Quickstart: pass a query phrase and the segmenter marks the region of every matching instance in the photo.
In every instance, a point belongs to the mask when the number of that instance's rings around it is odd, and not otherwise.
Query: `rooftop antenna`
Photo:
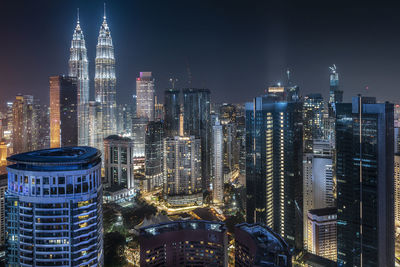
[[[105,21],[106,18],[106,4],[104,1],[104,16],[103,17]]]
[[[79,8],[77,8],[77,23],[79,24],[80,23],[79,12]]]
[[[172,78],[172,76],[169,80],[170,84],[171,82],[172,89],[175,89],[175,83],[179,81],[178,80],[177,78]]]
[[[188,82],[190,88],[192,81],[192,74],[190,68],[189,62],[187,58],[186,59],[186,63],[188,78]]]
[[[286,72],[287,76],[287,79],[288,85],[291,85],[290,75],[290,71],[288,68]]]

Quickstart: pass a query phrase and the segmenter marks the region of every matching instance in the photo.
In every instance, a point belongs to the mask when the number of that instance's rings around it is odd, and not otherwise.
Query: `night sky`
[[[267,86],[279,81],[284,81],[287,67],[292,71],[292,80],[299,85],[302,95],[319,92],[326,97],[329,90],[329,66],[335,63],[340,74],[340,85],[346,101],[358,93],[376,96],[380,99],[400,103],[399,85],[400,67],[400,7],[386,3],[383,7],[365,2],[343,4],[333,1],[303,2],[275,4],[279,1],[207,1],[177,1],[165,0],[117,1],[107,1],[107,16],[115,48],[117,81],[117,98],[119,103],[129,103],[135,90],[135,79],[141,71],[152,71],[156,81],[156,94],[163,98],[162,92],[169,87],[170,76],[178,78],[177,88],[187,87],[187,66],[189,64],[193,78],[192,87],[210,88],[213,102],[243,102],[261,94]],[[103,14],[103,1],[13,1],[2,1],[0,19],[1,31],[0,54],[0,80],[1,104],[13,99],[16,93],[31,94],[47,103],[49,98],[48,76],[68,73],[69,48],[76,21],[76,8],[80,8],[81,25],[85,35],[90,67],[91,95],[94,91],[94,62],[97,37]]]

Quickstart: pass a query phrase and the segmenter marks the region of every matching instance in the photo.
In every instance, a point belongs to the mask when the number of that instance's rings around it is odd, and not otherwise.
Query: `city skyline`
[[[5,14],[0,19],[8,19],[2,31],[6,41],[0,42],[1,64],[0,97],[0,266],[103,266],[108,267],[209,265],[222,267],[267,266],[291,267],[314,266],[338,267],[397,266],[400,262],[400,96],[397,92],[397,63],[400,59],[399,6],[332,2],[326,7],[318,3],[298,3],[249,0],[245,1],[116,1],[111,3],[74,0],[68,3],[44,0],[33,5],[29,1],[6,4]]]
[[[242,102],[252,100],[241,98],[244,91],[258,96],[271,84],[285,80],[286,69],[290,68],[292,80],[299,85],[304,95],[320,91],[325,98],[329,93],[328,66],[337,64],[345,102],[355,94],[372,95],[379,93],[378,101],[389,99],[396,89],[397,63],[400,59],[396,48],[400,43],[400,38],[395,35],[400,21],[396,16],[397,6],[376,7],[368,3],[359,8],[356,4],[346,5],[347,9],[340,2],[334,7],[326,8],[320,5],[305,5],[300,8],[295,5],[284,4],[278,5],[253,1],[250,5],[243,5],[239,2],[218,2],[214,9],[211,1],[194,2],[168,1],[168,3],[150,1],[145,3],[111,2],[107,4],[109,22],[116,45],[117,103],[127,103],[135,90],[135,77],[142,71],[153,71],[156,83],[155,89],[161,100],[164,89],[170,88],[169,77],[178,77],[177,88],[188,87],[187,67],[190,66],[193,87],[212,89],[214,102]],[[3,25],[20,17],[22,23],[16,23],[12,29],[5,28],[5,36],[10,36],[9,41],[1,44],[4,78],[0,83],[0,91],[6,101],[13,98],[12,92],[37,95],[43,104],[47,102],[46,87],[48,76],[68,73],[68,56],[71,36],[76,26],[76,9],[80,7],[80,23],[85,36],[89,62],[90,99],[93,99],[96,37],[103,12],[103,1],[86,3],[73,0],[64,6],[61,2],[43,1],[43,5],[27,2],[21,7],[10,2],[6,2],[5,13],[0,20]],[[15,73],[25,72],[28,79],[21,80],[15,79]],[[24,38],[32,38],[30,46],[25,45]]]

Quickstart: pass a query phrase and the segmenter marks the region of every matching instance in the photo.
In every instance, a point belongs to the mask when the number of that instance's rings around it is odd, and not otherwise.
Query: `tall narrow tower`
[[[103,22],[100,28],[96,50],[96,57],[95,62],[96,66],[95,73],[95,100],[101,104],[101,110],[102,130],[102,139],[116,132],[116,119],[115,115],[116,105],[116,86],[115,65],[114,50],[110,31],[106,19],[105,7],[104,12]],[[102,146],[100,143],[100,149]]]
[[[87,51],[85,43],[84,35],[80,25],[79,14],[79,10],[78,8],[77,23],[73,36],[71,43],[69,63],[69,76],[77,78],[77,84],[78,90],[77,94],[78,128],[78,145],[88,145],[88,134],[89,136],[88,127],[88,112],[89,90],[88,60],[87,55]]]

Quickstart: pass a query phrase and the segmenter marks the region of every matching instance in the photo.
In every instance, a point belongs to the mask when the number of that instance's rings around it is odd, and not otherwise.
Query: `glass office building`
[[[7,266],[103,266],[102,192],[101,177],[101,154],[98,149],[87,147],[66,147],[34,151],[15,155],[8,158],[12,165],[7,166],[8,174],[8,186],[6,194],[7,250]]]
[[[201,162],[202,184],[203,191],[209,188],[211,181],[210,177],[211,171],[211,130],[210,99],[210,90],[206,89],[198,89],[190,88],[181,90],[183,94],[184,120],[184,133],[188,136],[194,136],[201,139]]]
[[[337,104],[336,122],[337,210],[338,258],[338,266],[394,266],[394,203],[393,199],[394,177],[394,171],[393,104],[387,103],[376,103],[375,98],[358,96],[353,98],[352,103]]]
[[[265,224],[280,235],[293,247],[302,248],[303,230],[300,207],[302,207],[303,194],[302,187],[303,183],[302,170],[302,102],[281,102],[280,96],[270,95],[261,97],[256,97],[253,102],[246,103],[246,185],[247,193],[246,206],[246,217],[248,223],[260,223]]]

